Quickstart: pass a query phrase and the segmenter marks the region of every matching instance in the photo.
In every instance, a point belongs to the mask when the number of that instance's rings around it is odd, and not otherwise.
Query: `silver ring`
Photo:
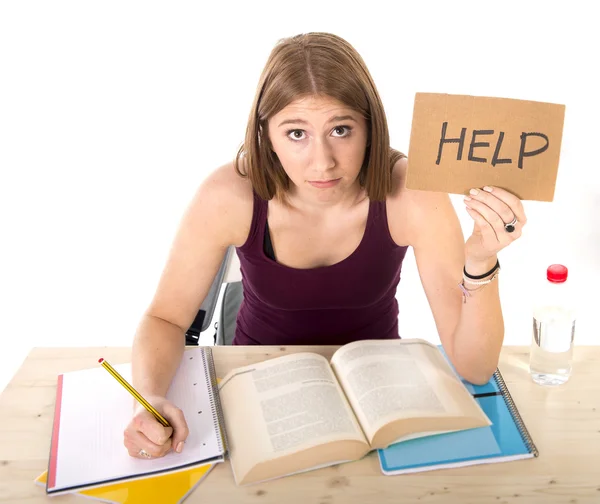
[[[505,223],[504,226],[506,232],[511,233],[515,231],[515,225],[517,222],[517,220],[516,215],[513,220],[509,223]]]
[[[152,457],[151,454],[150,454],[143,449],[140,449],[140,451],[138,453],[139,456],[147,458],[151,458]]]

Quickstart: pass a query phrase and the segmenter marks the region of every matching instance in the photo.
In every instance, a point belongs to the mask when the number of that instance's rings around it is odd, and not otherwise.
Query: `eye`
[[[343,130],[347,131],[347,133],[340,137],[343,138],[350,136],[352,129],[352,127],[346,125],[342,125],[340,126],[336,126],[334,129],[334,131],[339,130]]]
[[[286,134],[290,140],[295,141],[301,140],[304,139],[295,135],[297,133],[303,133],[303,130],[297,129],[293,129],[295,130],[288,130],[286,133]],[[290,134],[294,134],[293,137],[290,137]]]

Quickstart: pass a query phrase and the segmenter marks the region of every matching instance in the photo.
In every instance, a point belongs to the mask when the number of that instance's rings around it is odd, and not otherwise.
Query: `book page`
[[[163,457],[148,459],[131,458],[123,442],[123,432],[132,418],[134,399],[126,389],[108,372],[100,366],[84,370],[66,373],[59,377],[55,418],[55,430],[53,434],[48,479],[48,490],[52,492],[83,487],[87,488],[125,479],[132,479],[184,469],[204,461],[223,461],[223,446],[215,425],[209,397],[210,384],[205,375],[203,347],[185,351],[167,394],[167,398],[183,410],[190,432],[182,452],[178,453],[172,450]],[[131,365],[127,363],[113,366],[131,384]]]
[[[450,419],[472,417],[480,425],[488,425],[489,421],[477,403],[472,397],[435,346],[421,339],[401,340],[370,340],[351,343],[339,349],[332,358],[331,363],[363,429],[371,443],[379,430],[394,421],[406,419],[406,432],[399,431],[398,437],[407,439],[444,431],[455,430],[460,423]],[[424,423],[425,418],[438,420]],[[409,420],[420,419],[420,425]]]
[[[325,460],[318,460],[320,454],[304,455],[303,459],[292,456],[307,449],[338,441],[354,441],[360,445],[360,452],[368,450],[365,437],[327,360],[318,354],[298,353],[284,356],[234,370],[227,374],[220,383],[220,396],[224,414],[232,466],[237,481],[247,481],[248,472],[264,461],[276,460],[277,467],[264,468],[264,478],[276,477],[277,473],[296,472],[328,461],[327,457],[336,455],[332,449]]]

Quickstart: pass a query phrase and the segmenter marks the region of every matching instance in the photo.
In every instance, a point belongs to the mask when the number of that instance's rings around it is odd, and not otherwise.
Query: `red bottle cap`
[[[547,278],[550,282],[557,283],[561,283],[566,281],[568,276],[568,269],[564,265],[558,264],[552,264],[547,269]]]

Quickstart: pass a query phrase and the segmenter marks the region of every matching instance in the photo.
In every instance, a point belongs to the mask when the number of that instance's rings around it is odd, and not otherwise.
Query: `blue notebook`
[[[487,384],[478,386],[462,380],[464,385],[472,394],[492,423],[490,426],[449,433],[445,433],[409,440],[392,445],[385,449],[377,450],[382,472],[387,475],[391,475],[478,464],[502,462],[537,457],[538,451],[522,420],[498,368]],[[445,355],[443,348],[439,346],[441,352]]]

